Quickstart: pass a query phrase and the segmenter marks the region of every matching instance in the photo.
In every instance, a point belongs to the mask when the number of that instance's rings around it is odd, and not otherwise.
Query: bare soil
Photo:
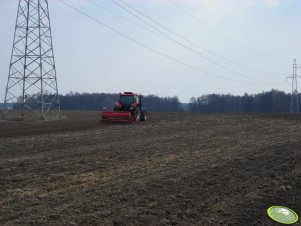
[[[132,124],[122,124],[98,123],[99,112],[65,112],[66,118],[61,121],[39,122],[24,122],[0,121],[0,225],[207,225],[279,225],[267,217],[266,212],[267,208],[273,205],[283,205],[291,208],[301,215],[301,116],[286,114],[228,114],[174,113],[149,113],[149,121]]]

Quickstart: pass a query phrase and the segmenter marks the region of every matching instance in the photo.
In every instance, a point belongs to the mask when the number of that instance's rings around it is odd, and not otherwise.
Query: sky
[[[189,98],[211,93],[241,95],[245,93],[253,94],[274,89],[291,92],[291,80],[285,77],[293,75],[293,59],[297,58],[297,64],[301,65],[301,0],[295,0],[107,0],[49,0],[49,6],[59,93],[64,94],[71,92],[115,92],[132,91],[146,95],[151,94],[162,96],[178,96],[181,102],[189,102]],[[18,0],[0,0],[0,100],[4,100],[18,4]]]

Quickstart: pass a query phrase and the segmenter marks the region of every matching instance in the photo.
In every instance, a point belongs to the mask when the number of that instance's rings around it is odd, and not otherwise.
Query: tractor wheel
[[[140,121],[141,114],[140,107],[136,107],[135,112],[135,119],[136,121]]]
[[[141,117],[141,121],[146,121],[147,119],[147,113],[145,112],[143,113],[142,113]]]

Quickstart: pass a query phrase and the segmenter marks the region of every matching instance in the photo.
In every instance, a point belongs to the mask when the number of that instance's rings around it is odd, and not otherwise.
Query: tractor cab
[[[141,95],[135,94],[131,92],[126,92],[119,95],[119,99],[118,102],[115,103],[114,107],[114,111],[130,111],[137,108],[142,106],[141,101]]]

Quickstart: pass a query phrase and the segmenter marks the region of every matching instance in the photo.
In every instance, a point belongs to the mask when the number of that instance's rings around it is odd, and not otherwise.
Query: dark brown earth
[[[285,114],[225,114],[153,113],[149,114],[149,121],[133,124],[98,124],[98,112],[66,112],[66,119],[62,121],[54,121],[41,123],[0,121],[0,225],[227,225],[278,225],[267,217],[266,209],[273,205],[283,205],[291,208],[301,215],[301,116]]]

